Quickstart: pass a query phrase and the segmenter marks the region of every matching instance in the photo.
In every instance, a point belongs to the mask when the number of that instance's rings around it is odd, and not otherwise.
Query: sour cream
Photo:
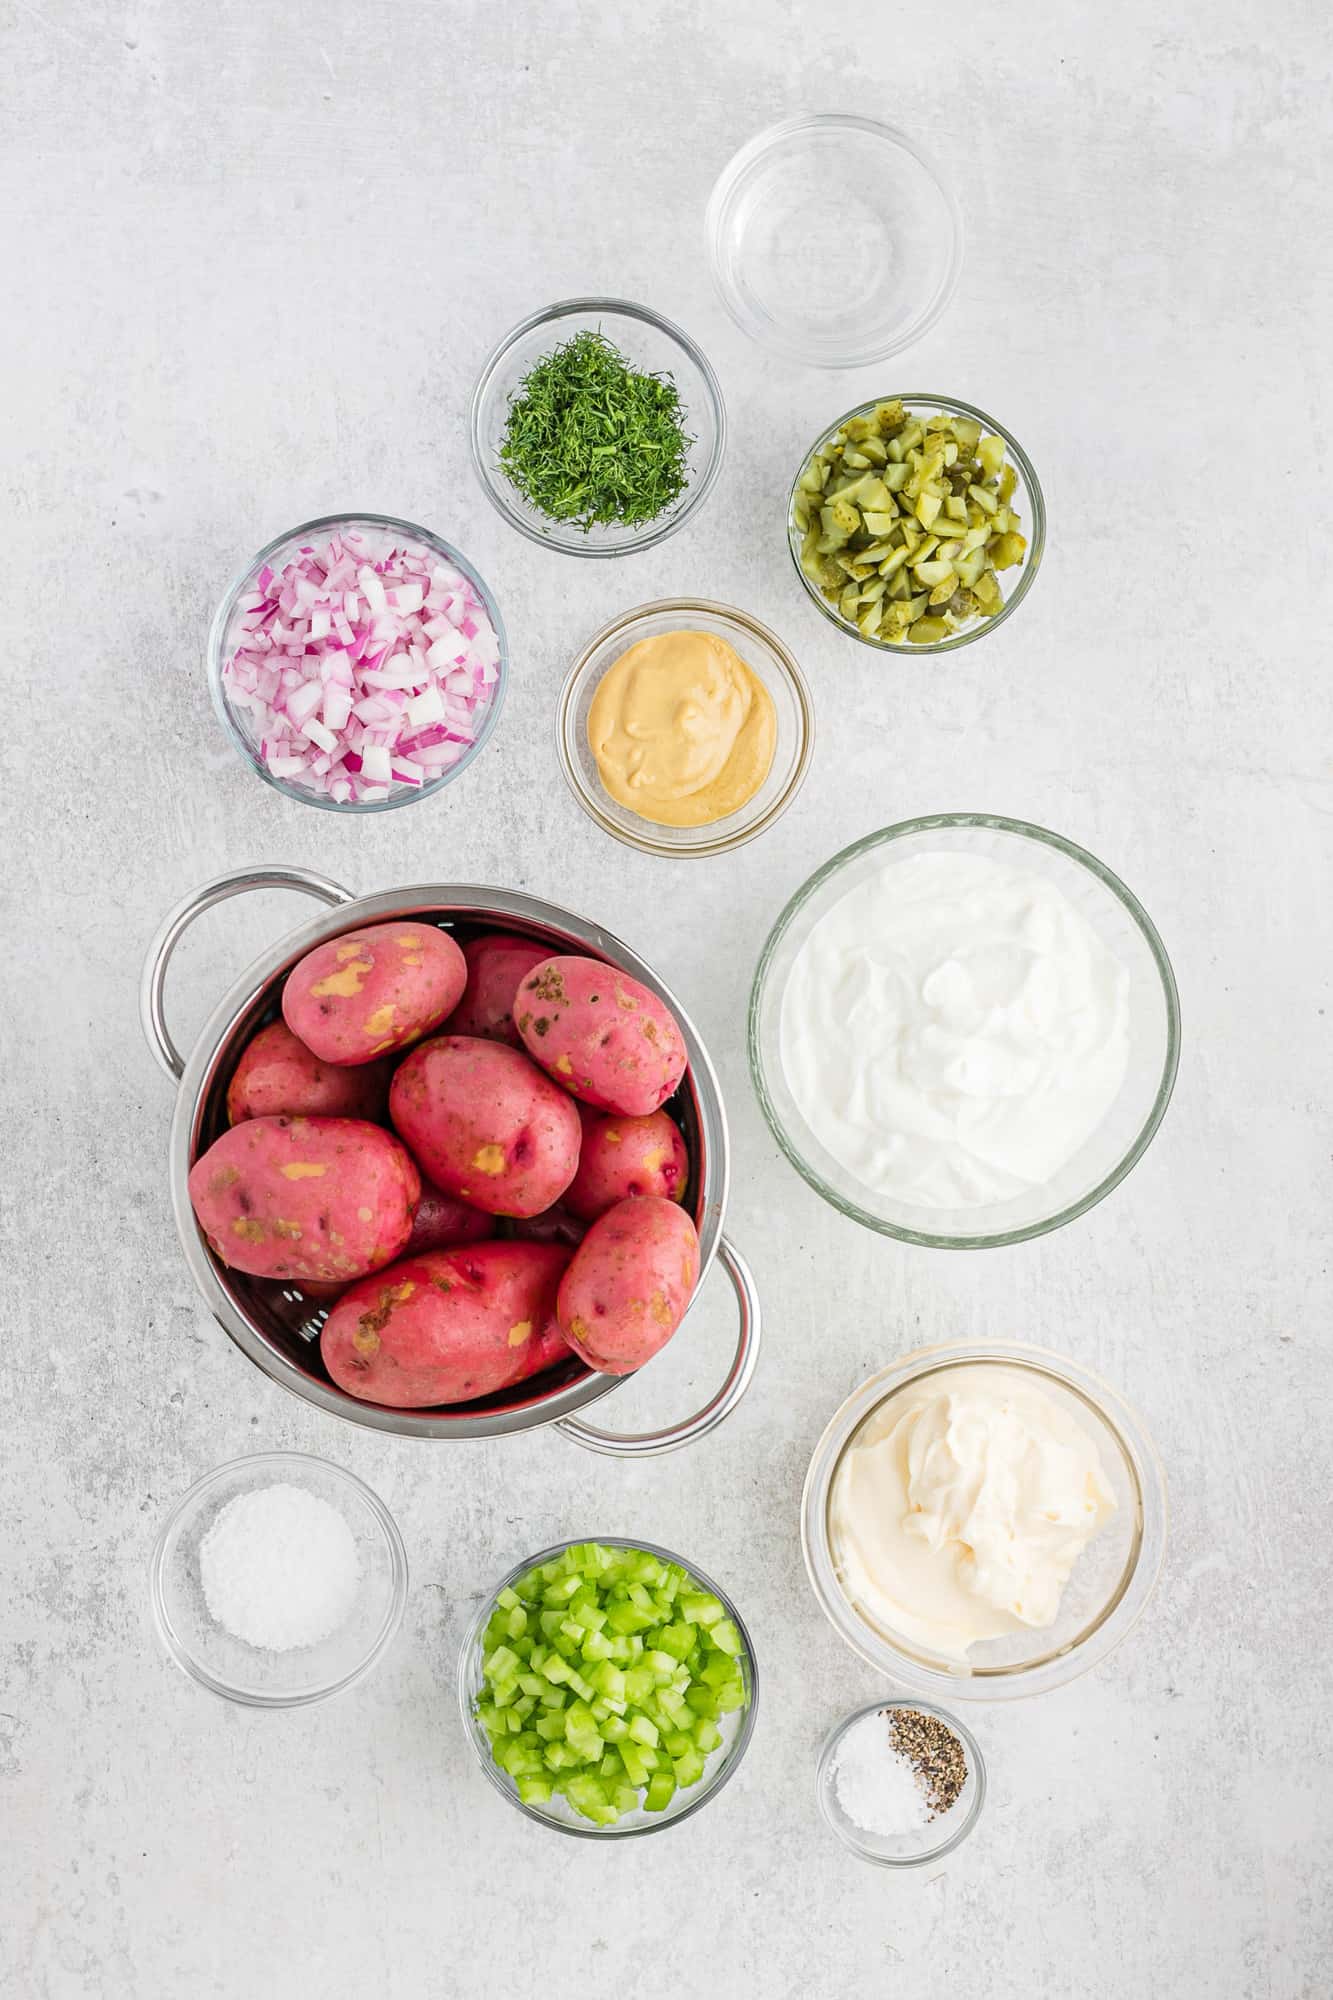
[[[1129,1061],[1129,976],[1079,910],[1049,878],[983,855],[943,850],[887,862],[877,874],[854,887],[816,923],[792,965],[782,1004],[780,1040],[784,1074],[799,1110],[825,1149],[871,1191],[911,1205],[961,1210],[999,1203],[1051,1182],[1103,1122],[1119,1094]]]
[[[829,1495],[829,1533],[834,1563],[848,1598],[873,1622],[946,1659],[962,1659],[976,1642],[1054,1623],[1073,1565],[1117,1509],[1093,1439],[1074,1416],[1017,1369],[989,1363],[946,1370],[890,1396],[869,1418],[840,1460]]]

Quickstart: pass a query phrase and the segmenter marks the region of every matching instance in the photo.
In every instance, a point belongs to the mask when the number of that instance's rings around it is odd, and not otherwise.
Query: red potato
[[[458,1247],[493,1237],[495,1230],[494,1218],[423,1180],[421,1196],[416,1211],[412,1232],[403,1254],[412,1257],[425,1251]]]
[[[580,1125],[576,1106],[523,1053],[480,1038],[442,1035],[414,1050],[398,1068],[389,1093],[391,1122],[428,1176],[443,1190],[491,1214],[524,1217],[539,1214],[558,1199],[574,1175],[578,1160]]]
[[[517,1239],[541,1242],[561,1243],[572,1249],[580,1243],[586,1233],[586,1224],[560,1202],[530,1218],[515,1219],[509,1225],[509,1233]]]
[[[379,1061],[353,1069],[323,1063],[281,1020],[262,1028],[244,1050],[227,1091],[228,1121],[234,1125],[256,1117],[273,1115],[347,1117],[376,1121],[385,1115],[391,1070],[388,1061]]]
[[[382,1128],[357,1119],[265,1117],[250,1118],[224,1132],[191,1169],[188,1188],[196,1217],[216,1255],[228,1266],[259,1277],[318,1282],[349,1282],[394,1261],[408,1241],[421,1184],[416,1165],[402,1144]]]
[[[626,1197],[654,1195],[678,1202],[683,1199],[690,1164],[682,1135],[672,1119],[662,1110],[638,1118],[584,1112],[579,1167],[564,1197],[566,1207],[589,1223]]]
[[[321,1061],[356,1067],[413,1043],[438,1026],[455,1007],[464,990],[468,970],[458,945],[448,934],[431,925],[401,920],[351,932],[316,947],[291,970],[284,989],[282,1007],[285,1024]]]
[[[661,1197],[649,1196],[624,1199],[593,1223],[572,1259],[558,1289],[559,1325],[574,1352],[595,1370],[614,1375],[632,1374],[673,1336],[691,1300],[699,1273],[699,1244],[694,1224],[679,1206]]]
[[[333,1382],[353,1397],[397,1408],[427,1408],[482,1398],[549,1365],[562,1352],[554,1302],[569,1252],[551,1245],[489,1242],[454,1250],[423,1253],[350,1288],[333,1309],[321,1335],[321,1354]]]
[[[467,984],[462,999],[447,1022],[448,1033],[494,1040],[519,1048],[522,1042],[511,1016],[518,986],[528,972],[550,955],[548,948],[512,934],[490,933],[469,940],[462,948],[467,968]]]
[[[642,984],[616,968],[580,955],[548,958],[523,979],[515,1005],[515,1021],[527,1051],[573,1095],[598,1108],[630,1115],[645,1115],[659,1108],[675,1091],[687,1066],[686,1050],[680,1028],[666,1006]]]

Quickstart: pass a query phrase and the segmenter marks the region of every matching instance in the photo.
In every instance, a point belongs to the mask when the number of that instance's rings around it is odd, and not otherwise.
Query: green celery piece
[[[705,1756],[720,1746],[722,1740],[721,1733],[714,1721],[706,1717],[701,1716],[696,1720],[692,1734],[695,1746]]]
[[[551,1711],[545,1711],[536,1718],[534,1726],[539,1737],[545,1742],[562,1741],[564,1736],[564,1715]]]
[[[583,1816],[599,1824],[614,1824],[619,1815],[602,1780],[589,1773],[580,1773],[568,1778],[564,1792],[572,1807]]]
[[[528,1627],[528,1614],[521,1605],[517,1605],[509,1611],[506,1622],[507,1637],[512,1640],[522,1637]]]
[[[571,1671],[567,1661],[559,1653],[553,1652],[543,1663],[540,1670],[546,1680],[554,1684],[567,1683],[571,1678]]]
[[[569,1684],[583,1701],[590,1702],[594,1697],[595,1691],[591,1686],[572,1666],[569,1676]]]
[[[725,1608],[716,1596],[683,1592],[677,1606],[679,1617],[697,1626],[711,1627],[725,1616]]]
[[[746,1695],[743,1682],[738,1675],[731,1681],[722,1685],[716,1690],[718,1710],[719,1714],[726,1714],[742,1708],[746,1705]]]
[[[694,1747],[692,1735],[683,1731],[667,1733],[663,1740],[663,1745],[673,1760],[687,1755]]]
[[[659,1729],[643,1712],[633,1713],[629,1719],[629,1734],[636,1742],[649,1748],[656,1749],[659,1741]]]
[[[531,1716],[536,1705],[535,1698],[525,1692],[512,1706],[513,1712],[525,1720]]]
[[[674,1775],[674,1759],[662,1742],[654,1754],[656,1771]]]
[[[648,1758],[643,1747],[626,1738],[619,1747],[627,1778],[634,1785],[640,1788],[647,1783],[656,1763]]]
[[[734,1661],[725,1654],[715,1653],[703,1665],[699,1677],[704,1684],[716,1688],[726,1685],[736,1678],[736,1667]]]
[[[657,1705],[672,1722],[678,1721],[682,1714],[688,1713],[687,1702],[683,1691],[667,1687],[659,1690],[657,1694]]]
[[[476,1706],[476,1715],[483,1728],[493,1737],[508,1728],[502,1716],[491,1703],[479,1700]]]
[[[496,1612],[489,1620],[482,1637],[483,1663],[496,1650],[507,1643],[508,1638],[507,1621],[507,1613]]]
[[[600,1727],[604,1737],[608,1742],[619,1744],[628,1734],[628,1724],[624,1717],[612,1713]]]
[[[518,1679],[520,1687],[524,1695],[540,1700],[545,1692],[547,1684],[538,1673],[528,1671],[519,1675]]]
[[[578,1660],[580,1649],[580,1642],[578,1638],[572,1638],[563,1630],[563,1626],[553,1635],[551,1641],[553,1648],[572,1664]]]
[[[661,1812],[668,1806],[677,1789],[674,1773],[665,1773],[659,1770],[655,1772],[649,1782],[643,1801],[643,1809],[650,1812]]]
[[[640,1805],[639,1791],[627,1782],[623,1781],[614,1785],[612,1802],[620,1814],[636,1810]]]
[[[493,1681],[501,1680],[517,1673],[522,1664],[518,1656],[506,1645],[501,1645],[483,1660],[483,1671],[487,1678]]]
[[[520,1717],[512,1707],[504,1711],[507,1732],[518,1734],[524,1729],[524,1718]]]
[[[546,1690],[540,1698],[542,1706],[548,1710],[557,1711],[564,1707],[568,1697],[565,1689],[548,1684]]]
[[[608,1611],[607,1626],[614,1633],[626,1636],[644,1631],[656,1624],[658,1614],[652,1606],[645,1608],[628,1601],[619,1601],[612,1604]]]
[[[612,1747],[606,1749],[597,1766],[597,1775],[604,1779],[614,1779],[620,1777],[624,1771],[623,1762],[617,1749]]]
[[[549,1742],[544,1753],[544,1762],[552,1770],[580,1769],[583,1761],[579,1756],[566,1742]]]
[[[642,1610],[651,1612],[656,1616],[656,1607],[648,1590],[642,1582],[636,1581],[629,1585],[628,1600]]]
[[[591,1630],[586,1633],[582,1649],[582,1659],[590,1664],[614,1659],[614,1642],[600,1630]]]
[[[510,1677],[492,1683],[492,1696],[496,1708],[505,1708],[514,1702],[520,1692],[517,1677]]]
[[[655,1677],[651,1668],[646,1664],[640,1664],[626,1670],[624,1680],[626,1699],[633,1704],[638,1704],[650,1696],[655,1685]]]
[[[658,1636],[658,1642],[661,1650],[669,1654],[678,1662],[685,1661],[695,1645],[696,1631],[692,1625],[677,1622],[664,1626]]]
[[[587,1678],[600,1694],[616,1701],[626,1700],[626,1678],[624,1670],[607,1660],[596,1662],[590,1669]]]
[[[511,1610],[521,1602],[515,1591],[509,1586],[504,1586],[497,1595],[496,1605],[506,1610]]]
[[[669,1684],[679,1663],[674,1656],[663,1651],[654,1649],[644,1651],[644,1665],[651,1673],[656,1684]]]
[[[571,1704],[565,1713],[567,1745],[586,1762],[596,1762],[604,1752],[604,1742],[591,1709],[585,1702],[579,1701]]]
[[[631,1585],[657,1584],[663,1581],[666,1573],[665,1568],[658,1559],[647,1552],[643,1551],[634,1554],[628,1566],[628,1572],[634,1581]]]
[[[576,1656],[582,1650],[586,1635],[583,1627],[571,1617],[563,1619],[559,1628],[559,1634],[570,1640],[574,1647]]]
[[[543,1602],[550,1607],[567,1605],[577,1593],[580,1587],[580,1578],[576,1575],[566,1574],[547,1585],[543,1593]]]
[[[721,1711],[719,1700],[714,1690],[700,1683],[692,1683],[685,1693],[685,1698],[688,1705],[696,1714],[715,1720]]]
[[[544,1639],[551,1640],[559,1630],[563,1621],[563,1612],[558,1610],[543,1610],[539,1616],[539,1623]]]
[[[600,1726],[609,1716],[612,1712],[604,1697],[596,1695],[589,1705],[594,1721]]]
[[[683,1788],[698,1782],[704,1771],[704,1758],[691,1743],[690,1749],[682,1756],[674,1760],[674,1768],[677,1784]]]
[[[713,1645],[725,1653],[733,1657],[738,1657],[743,1649],[739,1633],[733,1621],[725,1617],[709,1628],[709,1636]]]
[[[553,1789],[550,1779],[544,1776],[534,1775],[524,1775],[517,1780],[517,1790],[520,1800],[527,1804],[544,1804],[550,1801]]]

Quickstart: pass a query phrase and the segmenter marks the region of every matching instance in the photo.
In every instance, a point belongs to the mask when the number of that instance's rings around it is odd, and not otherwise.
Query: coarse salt
[[[277,1483],[237,1494],[222,1507],[199,1544],[199,1578],[211,1617],[233,1636],[259,1649],[282,1652],[318,1644],[345,1623],[354,1606],[360,1570],[355,1538],[343,1514],[326,1500],[291,1483]]]
[[[834,1754],[831,1775],[834,1794],[844,1813],[863,1834],[889,1836],[921,1831],[934,1817],[918,1776],[910,1761],[893,1746],[885,1716],[879,1712],[866,1716],[845,1731]]]

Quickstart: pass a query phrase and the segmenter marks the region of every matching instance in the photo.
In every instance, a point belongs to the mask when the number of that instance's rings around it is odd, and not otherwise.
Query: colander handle
[[[146,958],[140,986],[140,1018],[149,1047],[171,1080],[180,1080],[185,1064],[166,1025],[163,1004],[164,982],[172,954],[183,935],[198,917],[218,904],[252,890],[276,888],[304,892],[330,907],[354,901],[351,891],[315,873],[297,868],[257,867],[222,876],[198,888],[179,902],[167,915],[154,938]]]
[[[553,1427],[588,1449],[605,1455],[636,1458],[662,1454],[695,1442],[722,1423],[740,1402],[750,1384],[757,1364],[761,1337],[761,1308],[752,1270],[725,1235],[719,1242],[718,1255],[734,1287],[739,1311],[739,1336],[730,1369],[718,1393],[692,1416],[677,1425],[653,1432],[623,1435],[589,1425],[574,1417],[559,1419]]]

